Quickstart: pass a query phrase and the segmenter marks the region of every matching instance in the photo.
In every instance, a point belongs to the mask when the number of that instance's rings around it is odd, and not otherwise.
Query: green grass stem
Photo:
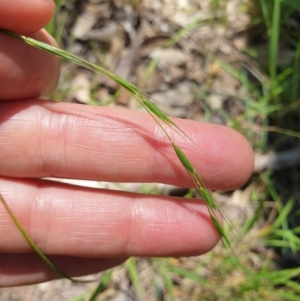
[[[45,263],[58,275],[62,277],[70,280],[73,282],[85,283],[91,281],[85,281],[77,280],[69,276],[56,267],[50,260],[40,249],[34,242],[27,233],[18,220],[10,208],[2,195],[0,193],[0,200],[2,204],[3,205],[13,221],[25,239],[32,248]]]

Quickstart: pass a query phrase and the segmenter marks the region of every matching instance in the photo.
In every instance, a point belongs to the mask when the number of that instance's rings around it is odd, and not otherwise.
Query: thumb
[[[4,0],[0,0],[0,28],[4,28],[10,30],[23,34],[30,34],[36,32],[46,25],[49,21],[53,15],[55,10],[55,4],[53,0],[9,0],[11,1]]]

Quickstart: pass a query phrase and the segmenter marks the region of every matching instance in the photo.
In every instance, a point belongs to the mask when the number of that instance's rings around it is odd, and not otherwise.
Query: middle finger
[[[90,107],[80,105],[61,103],[52,103],[40,100],[8,102],[0,103],[0,175],[14,177],[58,177],[117,182],[158,182],[182,186],[192,186],[192,182],[176,156],[171,145],[159,127],[147,114],[112,108]],[[188,143],[179,135],[175,133],[170,133],[176,143],[183,149],[203,178],[206,184],[212,188],[229,189],[242,184],[248,178],[251,163],[249,146],[240,135],[228,128],[194,122],[182,121],[179,125],[187,135],[193,138],[195,145]],[[232,153],[238,151],[240,156],[232,156]],[[223,184],[225,178],[228,185]],[[202,146],[197,149],[196,145]]]

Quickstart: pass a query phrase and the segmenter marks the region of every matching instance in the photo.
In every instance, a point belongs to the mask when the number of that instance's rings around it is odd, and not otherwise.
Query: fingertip
[[[246,183],[249,179],[253,171],[254,163],[254,155],[253,150],[249,142],[242,134],[235,130],[230,128],[226,128],[227,135],[221,135],[219,139],[219,144],[223,151],[220,148],[220,152],[223,163],[219,162],[222,169],[221,173],[226,174],[231,176],[225,176],[228,181],[227,185],[230,190],[239,188]]]
[[[204,123],[192,121],[186,121],[179,124],[188,137],[192,137],[193,143],[189,145],[185,141],[178,144],[185,152],[198,172],[206,186],[210,189],[227,191],[237,189],[246,183],[252,174],[254,163],[254,156],[252,148],[250,144],[244,136],[234,129],[221,125]]]
[[[244,169],[244,175],[245,176],[241,177],[241,185],[245,184],[249,179],[251,176],[253,172],[254,166],[254,154],[253,149],[248,140],[243,136],[239,133],[238,133],[242,142],[242,152],[243,156],[242,157],[244,164],[243,163]]]
[[[55,10],[55,4],[53,0],[33,0],[29,1],[25,0],[12,1],[0,0],[0,28],[4,28],[13,31],[23,34],[30,34],[35,32],[39,30],[45,26],[49,22],[53,15]]]
[[[16,39],[0,33],[0,43],[1,47],[0,54],[0,100],[11,100],[32,98],[47,94],[53,90],[56,86],[59,78],[60,70],[60,61],[57,57],[30,46]],[[48,44],[56,46],[54,39],[43,29],[31,35],[33,38]]]

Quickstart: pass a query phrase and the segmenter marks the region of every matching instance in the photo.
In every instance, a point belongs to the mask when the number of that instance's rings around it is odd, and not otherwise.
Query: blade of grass
[[[269,51],[269,60],[268,64],[272,87],[271,93],[275,102],[275,103],[279,103],[279,94],[282,92],[276,94],[276,89],[278,89],[279,82],[278,81],[277,70],[278,62],[279,40],[280,35],[281,15],[281,8],[282,0],[274,0],[272,6],[272,16],[269,14],[266,0],[261,0],[261,5],[264,16],[266,26],[268,31]]]
[[[277,81],[277,74],[276,70],[277,68],[278,50],[278,46],[280,30],[280,15],[281,1],[279,0],[275,0],[273,9],[272,22],[269,34],[270,34],[269,56],[270,57],[269,66],[270,70],[269,70],[272,81]]]
[[[292,210],[294,206],[294,203],[295,201],[293,196],[285,205],[286,206],[282,207],[281,203],[277,202],[278,206],[277,206],[279,214],[278,218],[272,223],[272,227],[273,229],[277,229],[281,227],[282,225],[286,224],[287,219],[288,221],[288,216]]]
[[[173,301],[178,300],[175,295],[175,287],[170,275],[164,265],[161,265],[159,268],[159,272],[163,279],[165,286],[166,290],[168,293],[169,298]]]
[[[125,265],[131,281],[133,285],[141,297],[145,295],[145,293],[142,287],[136,267],[136,259],[135,257],[131,257],[126,261]]]
[[[291,94],[292,98],[293,101],[297,100],[299,93],[300,88],[299,90],[300,71],[299,73],[300,65],[300,40],[297,44],[296,50],[296,54],[295,56],[293,69],[294,71],[292,77],[292,90]]]
[[[0,200],[3,205],[18,229],[21,233],[25,239],[32,248],[45,263],[58,275],[64,278],[71,280],[72,282],[83,283],[89,282],[91,281],[87,281],[77,280],[69,276],[56,267],[50,260],[40,249],[33,241],[24,229],[15,216],[10,208],[2,195],[0,193]]]
[[[47,24],[45,28],[54,38],[60,46],[62,38],[64,26],[67,19],[67,14],[66,12],[62,13],[61,10],[62,6],[65,4],[65,0],[61,0],[63,1],[55,1],[56,5],[56,10],[55,14],[48,24]],[[57,18],[59,15],[59,25],[57,26],[56,24]],[[57,13],[60,12],[60,14]]]
[[[292,0],[284,0],[284,2],[283,0],[284,4],[288,5],[294,9],[295,10],[299,12],[300,12],[300,8],[299,3],[296,2],[298,1]]]
[[[94,292],[90,298],[89,297],[89,301],[94,301],[98,300],[96,299],[99,294],[104,291],[108,284],[111,278],[112,272],[112,270],[108,270],[110,271],[105,272],[103,276],[102,276],[100,281]]]

